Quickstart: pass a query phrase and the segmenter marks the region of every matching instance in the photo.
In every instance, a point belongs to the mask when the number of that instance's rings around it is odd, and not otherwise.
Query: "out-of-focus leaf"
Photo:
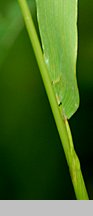
[[[23,22],[21,12],[17,1],[15,1],[10,4],[9,5],[7,9],[6,15],[4,16],[0,11],[0,65],[1,65],[5,58],[10,48],[13,44],[23,27]],[[28,2],[31,9],[32,14],[34,17],[35,7],[35,0],[29,0]]]
[[[49,73],[51,80],[53,84],[55,95],[56,95],[59,102],[60,103],[62,103],[64,111],[65,117],[69,118],[74,114],[77,109],[79,105],[79,95],[77,86],[76,75],[76,68],[77,46],[77,0],[36,0],[37,6],[37,14],[40,32],[43,50],[44,52],[44,57]]]

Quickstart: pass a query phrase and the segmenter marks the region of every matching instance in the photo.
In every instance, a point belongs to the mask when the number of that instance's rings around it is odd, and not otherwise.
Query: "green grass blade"
[[[76,78],[76,69],[77,47],[77,0],[46,0],[48,1],[40,0],[36,0],[37,8],[37,15],[42,44],[44,54],[44,58],[47,66],[51,81],[53,83],[54,91],[59,103],[62,103],[62,108],[63,106],[65,117],[69,118],[74,114],[77,109],[79,105],[79,96]]]
[[[74,189],[76,196],[77,199],[83,200],[87,200],[88,198],[88,196],[84,181],[81,170],[79,160],[74,149],[73,141],[72,138],[71,133],[67,119],[64,118],[60,112],[60,108],[57,103],[54,93],[51,83],[49,75],[47,71],[47,68],[45,63],[44,60],[40,44],[32,18],[28,5],[26,1],[27,0],[18,0],[24,19],[25,23],[28,33],[30,39],[36,58],[40,71],[41,76],[43,81],[50,104],[54,117],[55,121],[59,134],[62,144],[66,158],[67,162],[69,168],[72,181]]]

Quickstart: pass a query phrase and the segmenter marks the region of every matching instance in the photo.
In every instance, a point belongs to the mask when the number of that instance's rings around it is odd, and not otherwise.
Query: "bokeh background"
[[[75,199],[74,191],[72,185],[65,157],[51,110],[35,58],[26,30],[24,26],[22,18],[18,4],[16,0],[8,0],[6,1],[0,0],[0,199],[39,199],[54,199],[58,200],[63,199]],[[79,2],[79,17],[78,21],[79,37],[79,44],[77,68],[77,75],[80,94],[80,106],[75,115],[71,118],[70,122],[75,148],[80,160],[83,174],[90,199],[93,199],[93,0],[83,0]],[[34,0],[29,0],[31,9],[36,27],[37,28],[35,3]]]

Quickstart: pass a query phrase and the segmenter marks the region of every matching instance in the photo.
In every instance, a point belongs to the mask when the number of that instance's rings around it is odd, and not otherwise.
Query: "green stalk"
[[[33,48],[36,58],[40,71],[42,79],[43,80],[46,91],[50,104],[54,117],[59,134],[62,144],[66,158],[67,162],[69,168],[72,181],[72,182],[76,196],[77,199],[82,200],[87,200],[88,198],[88,196],[83,178],[80,166],[80,163],[78,158],[75,152],[71,134],[70,128],[68,123],[66,119],[64,119],[64,116],[62,112],[62,106],[61,108],[61,112],[57,103],[52,86],[44,60],[42,51],[39,40],[37,35],[29,8],[27,4],[26,0],[18,0],[24,19],[25,23]]]

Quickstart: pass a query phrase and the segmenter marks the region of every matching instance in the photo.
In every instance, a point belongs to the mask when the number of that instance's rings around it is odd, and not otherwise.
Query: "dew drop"
[[[45,57],[45,62],[48,67],[49,65],[49,58]]]

